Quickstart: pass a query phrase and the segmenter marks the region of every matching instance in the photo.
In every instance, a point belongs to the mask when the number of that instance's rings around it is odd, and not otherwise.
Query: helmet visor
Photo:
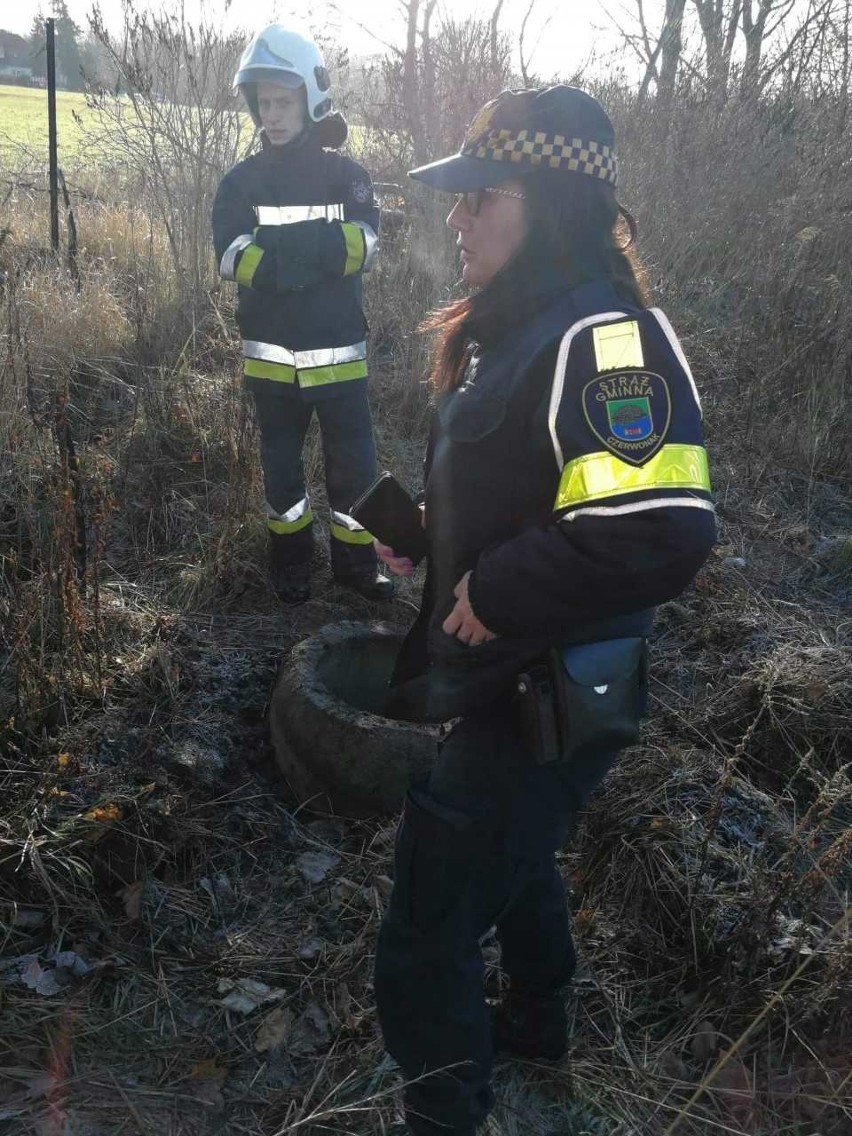
[[[267,83],[294,90],[304,86],[304,81],[299,74],[270,67],[252,64],[239,70],[234,81],[235,89],[250,84]]]

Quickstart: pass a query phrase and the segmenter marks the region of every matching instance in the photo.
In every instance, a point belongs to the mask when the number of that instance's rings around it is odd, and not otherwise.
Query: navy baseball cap
[[[578,88],[565,85],[555,85],[551,87],[504,91],[479,111],[466,132],[460,151],[452,156],[410,171],[409,176],[439,190],[462,192],[484,188],[514,177],[523,177],[541,169],[551,169],[590,176],[616,187],[618,174],[614,128],[604,108],[597,99]]]

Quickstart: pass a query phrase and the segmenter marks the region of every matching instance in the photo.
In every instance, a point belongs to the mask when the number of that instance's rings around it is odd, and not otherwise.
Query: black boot
[[[282,603],[290,605],[304,603],[310,599],[310,564],[296,564],[277,566],[273,565],[271,569],[271,580],[273,588],[277,597]]]
[[[310,597],[310,558],[312,547],[309,530],[306,538],[297,533],[298,543],[293,537],[270,532],[269,543],[270,579],[277,598],[284,604],[294,604],[306,602]],[[298,558],[294,557],[294,553],[299,553]]]
[[[392,599],[394,594],[394,585],[392,580],[380,572],[376,566],[367,566],[355,568],[350,567],[344,572],[334,572],[334,578],[338,583],[351,588],[366,599],[378,602]]]
[[[332,536],[330,542],[330,556],[333,580],[338,584],[351,588],[366,599],[376,602],[390,600],[394,594],[394,583],[380,571],[379,562],[372,545],[353,545]]]
[[[493,1010],[493,1035],[495,1052],[532,1060],[558,1061],[566,1054],[568,1046],[567,1016],[562,991],[539,995],[510,990]]]

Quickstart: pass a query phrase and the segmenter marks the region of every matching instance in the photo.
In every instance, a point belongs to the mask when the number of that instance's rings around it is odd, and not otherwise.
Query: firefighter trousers
[[[494,1104],[489,1082],[493,1055],[490,1016],[483,989],[484,966],[479,943],[486,930],[494,926],[501,949],[501,965],[513,988],[537,995],[556,992],[570,980],[576,963],[565,893],[554,855],[565,840],[574,817],[618,755],[605,752],[573,769],[563,764],[537,765],[528,753],[511,708],[492,710],[463,719],[442,742],[435,766],[424,783],[409,791],[397,836],[394,887],[378,939],[374,989],[386,1048],[402,1068],[407,1122],[417,1136],[471,1134]]]
[[[297,391],[284,395],[255,391],[256,416],[260,434],[268,529],[276,536],[276,553],[281,563],[304,564],[310,560],[313,547],[313,513],[305,483],[303,453],[305,435],[315,410],[319,421],[330,517],[330,547],[333,573],[340,578],[375,567],[376,559],[370,534],[354,523],[347,510],[376,477],[376,455],[366,381],[354,381],[330,398],[310,402]]]

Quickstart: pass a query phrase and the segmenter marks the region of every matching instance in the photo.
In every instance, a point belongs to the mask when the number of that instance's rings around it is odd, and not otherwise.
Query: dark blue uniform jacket
[[[688,365],[662,313],[640,312],[617,295],[609,281],[594,281],[572,291],[545,279],[520,323],[503,327],[474,350],[462,387],[439,400],[425,459],[425,500],[429,556],[421,611],[398,660],[395,682],[429,673],[432,717],[443,718],[465,713],[508,693],[514,673],[548,647],[646,634],[652,625],[655,605],[675,597],[689,583],[713,546],[715,527],[701,433],[701,413]],[[469,569],[473,612],[498,638],[473,648],[443,632],[441,625],[455,604],[454,587]],[[602,324],[605,336],[597,342],[594,324]]]
[[[213,207],[212,228],[221,277],[239,284],[238,321],[243,344],[246,386],[291,397],[326,398],[366,377],[366,324],[362,307],[361,273],[369,267],[376,250],[379,218],[369,174],[358,163],[337,152],[321,148],[316,132],[310,130],[287,146],[269,146],[235,166],[220,182]]]

